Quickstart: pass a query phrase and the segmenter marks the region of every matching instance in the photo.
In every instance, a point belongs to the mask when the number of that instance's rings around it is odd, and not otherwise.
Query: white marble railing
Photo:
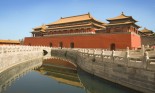
[[[121,51],[111,51],[104,49],[106,50],[102,49],[95,49],[74,48],[70,49],[72,48],[63,48],[61,49],[63,50],[76,51],[82,55],[82,56],[86,58],[87,57],[93,57],[97,60],[101,60],[105,62],[114,62],[118,64],[125,65],[132,67],[141,68],[145,68],[149,65],[153,66],[154,68],[155,66],[155,50],[152,49],[151,51],[147,51],[145,50],[147,49],[143,48],[139,50],[129,50],[129,48],[125,49],[127,50]],[[51,48],[54,49],[60,49],[62,48]]]
[[[143,52],[139,51],[140,52],[134,51],[128,51],[130,50],[122,51],[107,51],[99,49],[74,49],[79,52],[85,57],[94,56],[96,59],[100,59],[105,62],[114,62],[118,64],[130,66],[128,67],[144,68],[146,68],[151,65],[151,66],[155,67],[155,52],[154,50],[150,51],[145,51],[143,55]],[[151,67],[150,69],[152,69]],[[131,52],[133,53],[130,53]],[[85,56],[86,55],[88,56]]]
[[[28,52],[32,51],[30,52],[35,51],[42,51],[43,49],[47,50],[52,49],[50,47],[40,46],[26,46],[12,45],[1,45],[0,48],[0,55],[5,54],[15,53],[22,52]]]
[[[8,68],[12,67],[13,66],[21,63],[24,62],[35,59],[39,58],[43,58],[43,50],[49,51],[52,48],[48,47],[34,46],[27,46],[11,45],[1,45],[0,48],[0,73]]]
[[[101,55],[99,54],[110,56],[113,54],[114,56],[123,57],[127,56],[132,58],[136,58],[143,57],[146,53],[147,55],[145,56],[151,57],[155,57],[155,49],[151,49],[150,51],[146,51],[147,49],[143,47],[144,48],[137,50],[129,50],[129,48],[119,51],[115,50],[117,51],[112,51],[105,49],[101,49],[87,48],[61,48],[63,49],[74,50],[76,50],[82,53],[94,54],[95,55]],[[61,49],[60,47],[54,47],[51,49]]]

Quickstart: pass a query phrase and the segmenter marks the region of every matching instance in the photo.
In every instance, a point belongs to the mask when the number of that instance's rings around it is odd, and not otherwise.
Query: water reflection
[[[58,66],[60,67],[53,65],[48,65],[50,64],[46,65],[48,64],[44,64],[38,69],[36,70],[38,71],[42,74],[48,76],[48,77],[53,79],[59,82],[60,83],[68,84],[69,85],[78,87],[82,87],[82,85],[80,83],[79,79],[77,75],[77,71],[74,69],[65,68]]]
[[[29,71],[35,67],[31,65],[35,64],[32,62],[30,62],[30,65],[25,64],[21,64],[17,66],[13,67],[6,71],[1,74],[1,78],[0,82],[1,86],[2,89],[0,93],[52,93],[50,92],[57,93],[85,93],[85,92],[82,86],[79,81],[78,77],[77,76],[77,72],[75,69],[71,68],[55,66],[48,64],[38,65],[36,65],[40,67],[35,70],[31,71]],[[11,84],[12,83],[9,87],[8,80]],[[1,84],[1,83],[5,83],[6,84]],[[6,76],[7,78],[7,79],[5,78]],[[20,77],[23,76],[22,78]],[[14,83],[13,81],[14,78]],[[17,79],[18,78],[20,79]]]
[[[78,69],[65,62],[63,62],[59,60],[45,60],[43,63],[39,61],[29,62],[21,64],[11,68],[4,72],[0,74],[0,93],[136,93],[138,92],[121,86],[110,82],[99,78],[89,74],[85,72],[80,69]],[[35,68],[38,67],[36,70],[30,72],[31,69]],[[43,64],[42,65],[42,66],[39,65]],[[25,75],[24,76],[24,77],[21,76]],[[21,77],[23,78],[19,78],[20,77]],[[17,80],[18,77],[19,79]],[[13,81],[13,85],[12,83]]]

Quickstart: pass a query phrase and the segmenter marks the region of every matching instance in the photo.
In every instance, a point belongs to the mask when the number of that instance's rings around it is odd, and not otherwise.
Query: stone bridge
[[[42,60],[45,58],[48,58],[52,56],[52,58],[56,58],[64,60],[66,60],[71,63],[89,73],[95,75],[99,77],[113,82],[142,92],[150,93],[154,93],[155,91],[155,50],[151,49],[146,49],[145,50],[144,45],[141,50],[131,50],[127,49],[122,51],[110,51],[99,49],[68,49],[62,48],[64,49],[56,48],[45,47],[37,46],[9,46],[3,45],[1,46],[0,47],[0,73],[1,73],[7,70],[7,69],[22,63],[22,64],[34,60],[38,59]],[[49,51],[48,52],[48,53],[44,58],[43,53],[43,50]]]
[[[15,45],[17,46],[13,45],[1,45],[0,48],[0,73],[6,70],[11,67],[19,64],[22,63],[37,59],[42,59],[43,61],[43,50],[49,51],[52,49],[48,47],[34,46],[23,46]]]
[[[87,72],[97,76],[99,77],[113,82],[130,88],[143,92],[150,93],[155,93],[155,50],[147,49],[146,50],[143,46],[141,50],[129,50],[128,47],[126,51],[108,51],[100,49],[62,49],[52,48],[51,53],[52,57],[64,60],[67,60]]]

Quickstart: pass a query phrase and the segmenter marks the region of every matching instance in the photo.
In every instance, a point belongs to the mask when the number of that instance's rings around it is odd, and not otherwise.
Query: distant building
[[[139,33],[141,34],[139,35],[146,36],[153,36],[154,32],[153,31],[146,28],[142,29]]]
[[[140,32],[139,30],[139,33],[141,36],[142,45],[148,46],[147,45],[154,47],[155,45],[155,33],[153,31],[146,28],[142,29]]]
[[[61,18],[57,21],[50,24],[44,25],[34,28],[32,32],[31,32],[33,37],[26,37],[24,41],[25,46],[26,45],[40,45],[54,47],[76,48],[102,48],[114,50],[117,49],[124,49],[128,47],[131,49],[135,48],[139,48],[141,45],[141,41],[140,37],[138,33],[139,26],[134,23],[138,22],[130,16],[127,16],[122,13],[122,14],[116,17],[107,19],[108,23],[103,22],[99,21],[94,18],[88,13],[89,14],[86,14],[74,16],[69,17]]]
[[[0,45],[19,45],[20,43],[20,41],[16,40],[0,40]]]

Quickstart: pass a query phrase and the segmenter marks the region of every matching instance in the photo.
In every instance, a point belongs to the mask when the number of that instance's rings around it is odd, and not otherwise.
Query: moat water
[[[22,67],[26,64],[22,64],[5,71],[5,73],[0,74],[0,93],[138,93],[138,92],[133,90],[108,81],[102,79],[95,76],[89,74],[80,69],[78,69],[78,70],[65,67],[56,66],[54,65],[44,64],[40,67],[34,70],[27,69],[23,70]],[[30,66],[28,65],[26,65],[26,66]]]

